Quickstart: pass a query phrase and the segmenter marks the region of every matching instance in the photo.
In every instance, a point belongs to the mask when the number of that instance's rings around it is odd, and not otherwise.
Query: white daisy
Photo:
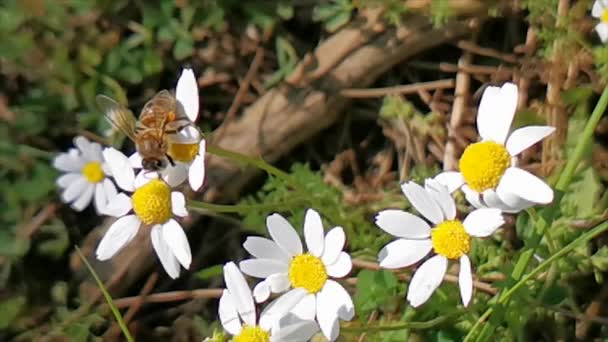
[[[556,128],[548,126],[528,126],[517,129],[509,134],[510,127],[516,110],[518,95],[517,86],[511,83],[506,83],[501,87],[489,87],[484,91],[479,108],[477,118],[477,128],[482,141],[468,145],[459,161],[459,172],[450,171],[439,174],[435,179],[447,186],[450,192],[461,187],[468,201],[477,208],[489,207],[498,208],[505,212],[517,212],[537,204],[547,204],[553,201],[553,190],[542,180],[530,173],[517,167],[517,155],[552,133]]]
[[[287,317],[275,321],[264,319],[258,323],[256,315],[256,309],[251,291],[243,275],[232,261],[223,267],[226,287],[220,299],[218,313],[223,328],[234,337],[232,341],[237,342],[260,342],[279,341],[284,342],[291,341],[296,342],[309,340],[319,329],[315,321],[298,320],[293,317]],[[265,313],[261,313],[264,318]]]
[[[185,232],[173,216],[184,217],[188,215],[186,208],[184,195],[180,192],[172,191],[167,183],[156,178],[141,177],[147,172],[143,171],[136,177],[127,157],[119,151],[113,148],[106,148],[103,152],[117,184],[122,190],[132,193],[130,196],[122,192],[113,198],[106,208],[105,214],[118,217],[117,221],[112,224],[99,244],[96,253],[98,259],[103,261],[111,258],[134,238],[142,225],[151,228],[150,232],[152,244],[166,272],[173,278],[178,278],[180,271],[180,264],[187,270],[191,264],[191,251]]]
[[[191,188],[196,191],[202,186],[205,175],[205,141],[200,132],[194,124],[198,116],[199,108],[199,101],[198,88],[193,70],[188,68],[183,70],[176,87],[176,94],[179,116],[188,118],[192,124],[188,126],[176,133],[168,136],[170,142],[169,147],[168,154],[176,165],[170,165],[160,172],[162,178],[172,186],[176,186],[180,184],[188,178]],[[141,168],[142,157],[136,151],[130,158],[133,167],[137,168]]]
[[[596,0],[593,5],[592,10],[592,16],[596,18],[600,19],[600,21],[595,27],[595,29],[602,42],[608,41],[608,0]]]
[[[483,208],[474,210],[462,222],[456,218],[456,209],[455,204],[446,187],[428,178],[424,188],[414,182],[402,183],[402,190],[413,207],[425,218],[430,221],[433,227],[417,216],[401,210],[391,209],[379,212],[375,219],[376,225],[386,232],[399,238],[385,246],[380,252],[378,258],[381,267],[392,269],[410,266],[420,261],[432,251],[434,255],[424,262],[416,271],[409,285],[407,299],[412,306],[417,307],[424,303],[441,283],[447,270],[448,259],[459,260],[460,264],[459,279],[460,293],[464,307],[469,304],[472,294],[472,282],[471,265],[467,254],[470,250],[473,237],[486,237],[490,235],[504,223],[500,210],[495,208]]]
[[[272,240],[259,237],[248,237],[243,246],[255,258],[242,261],[240,267],[244,274],[265,279],[254,288],[254,298],[259,302],[267,300],[271,292],[276,293],[286,292],[270,304],[265,311],[265,315],[261,319],[261,324],[266,319],[279,319],[289,312],[304,320],[317,320],[322,331],[326,338],[333,341],[339,336],[339,320],[351,320],[354,315],[354,306],[350,295],[339,283],[332,279],[346,276],[352,269],[351,256],[342,250],[345,243],[345,235],[342,227],[335,227],[325,235],[321,218],[315,210],[309,209],[306,213],[304,225],[304,235],[308,252],[304,252],[299,236],[289,222],[279,214],[273,214],[267,217],[266,224]]]
[[[96,211],[99,213],[103,212],[109,199],[114,197],[117,193],[116,187],[110,179],[111,173],[102,155],[102,148],[100,144],[88,141],[85,137],[79,136],[74,138],[75,148],[70,149],[67,153],[60,153],[53,161],[53,166],[59,170],[66,172],[58,178],[56,183],[63,191],[60,198],[66,203],[70,203],[72,208],[78,211],[81,211],[88,206],[93,198]]]

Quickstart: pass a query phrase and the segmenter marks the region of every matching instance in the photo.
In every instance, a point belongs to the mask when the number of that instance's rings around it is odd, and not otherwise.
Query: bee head
[[[143,158],[142,161],[142,165],[143,169],[151,171],[159,171],[165,168],[167,165],[166,161],[157,158],[151,157],[147,158]]]

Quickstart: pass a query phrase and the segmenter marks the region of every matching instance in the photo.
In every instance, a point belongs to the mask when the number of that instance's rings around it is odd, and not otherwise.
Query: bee
[[[183,129],[194,124],[177,108],[181,105],[169,91],[162,90],[146,103],[142,109],[138,120],[130,110],[105,95],[98,95],[96,99],[99,106],[105,114],[106,118],[116,130],[120,131],[135,143],[136,149],[142,158],[142,169],[150,171],[159,171],[165,168],[168,164],[175,165],[168,152],[171,142],[169,135],[178,133]]]

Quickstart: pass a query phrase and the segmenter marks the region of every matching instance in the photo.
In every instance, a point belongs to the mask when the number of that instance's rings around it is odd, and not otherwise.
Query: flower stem
[[[279,203],[259,204],[253,204],[249,205],[245,204],[227,205],[215,204],[193,200],[188,200],[188,209],[196,212],[203,213],[209,212],[209,211],[217,213],[244,213],[252,211],[267,210],[276,210],[296,204],[305,202],[304,197],[295,197],[290,200]]]

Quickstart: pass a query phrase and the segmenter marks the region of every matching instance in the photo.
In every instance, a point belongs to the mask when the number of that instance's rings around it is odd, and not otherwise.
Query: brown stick
[[[402,94],[408,94],[415,93],[421,90],[450,89],[454,87],[454,79],[445,79],[441,80],[426,82],[421,82],[412,84],[379,88],[372,88],[366,89],[358,88],[344,89],[340,91],[340,94],[345,97],[352,98],[367,98],[382,97],[387,95]]]

